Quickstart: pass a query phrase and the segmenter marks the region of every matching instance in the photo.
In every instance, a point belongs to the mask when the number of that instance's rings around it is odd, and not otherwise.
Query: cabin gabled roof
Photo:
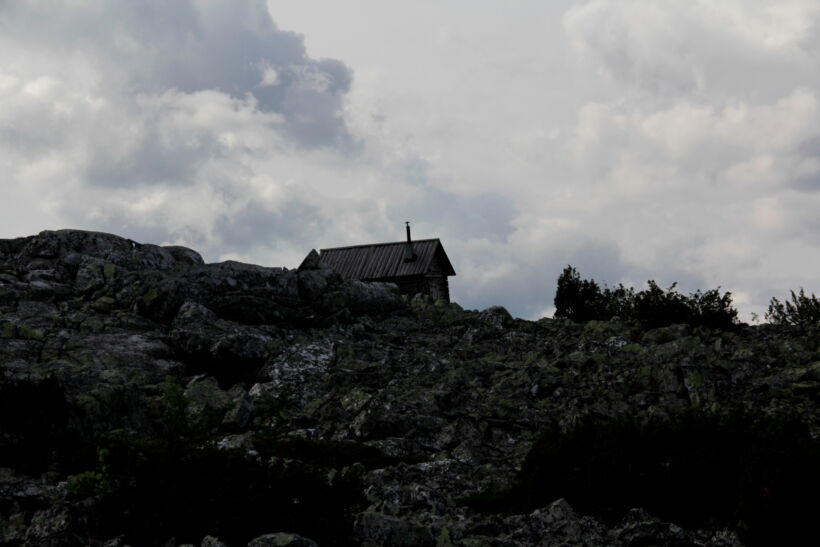
[[[404,241],[400,242],[362,245],[325,249],[320,250],[321,263],[330,266],[345,279],[373,280],[406,276],[423,275],[429,272],[434,259],[438,259],[443,275],[449,276],[456,275],[439,239],[431,239],[411,241],[415,257],[413,261],[405,261],[405,253],[408,243]]]

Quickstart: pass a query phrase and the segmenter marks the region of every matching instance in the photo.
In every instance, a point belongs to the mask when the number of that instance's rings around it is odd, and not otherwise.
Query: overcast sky
[[[32,2],[0,0],[0,238],[68,227],[111,232],[143,242],[186,245],[200,251],[207,261],[232,259],[295,268],[310,249],[404,239],[404,220],[411,220],[414,238],[440,237],[458,275],[451,279],[452,298],[469,309],[501,304],[522,318],[550,315],[556,279],[567,263],[600,282],[643,286],[648,278],[667,286],[676,280],[684,292],[721,286],[733,293],[743,321],[795,287],[820,292],[820,1],[628,1],[404,1],[366,0],[96,1]]]

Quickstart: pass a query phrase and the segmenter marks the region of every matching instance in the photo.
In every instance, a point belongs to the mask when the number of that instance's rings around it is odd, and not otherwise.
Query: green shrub
[[[737,310],[732,307],[732,302],[731,293],[727,292],[722,295],[720,293],[720,287],[705,292],[697,291],[690,296],[690,305],[693,309],[700,325],[713,328],[729,329],[738,324],[737,314]]]
[[[792,289],[791,294],[791,301],[780,302],[777,298],[772,298],[767,312],[765,315],[766,320],[773,324],[782,325],[786,325],[807,326],[820,324],[820,302],[813,292],[809,298],[802,287],[797,295]]]
[[[634,317],[644,326],[648,328],[656,328],[676,323],[684,323],[691,324],[695,318],[689,299],[676,291],[676,283],[673,283],[666,291],[659,287],[654,280],[648,280],[648,290],[641,291],[635,296]]]
[[[86,471],[70,477],[68,483],[68,493],[72,496],[78,498],[86,498],[97,494],[99,490],[99,485],[103,479],[102,475],[98,472],[94,471]]]
[[[601,316],[605,313],[600,289],[594,280],[581,279],[574,267],[568,265],[559,277],[554,302],[556,309],[555,316],[572,319],[579,322],[606,318]]]
[[[111,491],[112,485],[108,461],[110,454],[109,450],[105,448],[98,448],[97,452],[98,462],[97,470],[81,472],[70,477],[68,487],[69,494],[77,498],[85,498]]]
[[[638,322],[646,328],[656,328],[677,323],[686,323],[695,326],[728,329],[738,324],[737,310],[732,307],[731,293],[720,294],[720,288],[703,292],[699,290],[687,296],[677,292],[675,282],[665,291],[652,280],[648,281],[648,289],[638,292],[621,284],[611,289],[605,285],[602,290],[594,280],[582,279],[573,266],[567,266],[559,277],[554,303],[556,308],[555,316],[582,322],[593,320],[608,320],[616,316]]]
[[[163,410],[162,419],[163,432],[167,438],[172,439],[178,438],[190,433],[190,429],[187,418],[187,408],[191,399],[184,395],[184,390],[180,384],[178,379],[172,376],[165,377],[164,401],[165,405]]]

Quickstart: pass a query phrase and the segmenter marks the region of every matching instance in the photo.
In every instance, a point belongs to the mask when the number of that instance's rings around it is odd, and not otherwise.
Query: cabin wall
[[[385,280],[394,283],[398,286],[401,294],[407,294],[411,296],[417,293],[427,293],[428,291],[426,280],[423,277],[417,276],[405,277],[389,279]]]
[[[443,300],[449,303],[450,299],[449,290],[449,285],[447,276],[428,276],[427,279],[428,288],[427,292],[433,298],[437,300]]]
[[[426,276],[427,286],[426,292],[434,299],[450,302],[448,277],[444,273],[444,269],[437,255],[431,263]]]
[[[440,299],[450,302],[448,278],[443,275],[429,275],[427,276],[408,276],[396,278],[386,278],[378,280],[394,283],[398,286],[400,293],[412,296],[418,293],[425,294],[436,300]]]

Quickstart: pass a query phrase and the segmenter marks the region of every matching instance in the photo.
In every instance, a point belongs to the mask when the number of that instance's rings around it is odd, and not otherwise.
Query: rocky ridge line
[[[128,528],[102,537],[94,515],[116,495],[102,478],[81,498],[76,478],[97,464],[86,458],[75,464],[61,442],[118,443],[168,443],[172,435],[246,458],[262,472],[304,464],[329,484],[356,484],[358,495],[346,499],[341,522],[350,535],[322,537],[321,544],[426,545],[700,544],[739,545],[734,523],[688,530],[634,507],[614,524],[578,512],[563,498],[525,514],[483,514],[462,503],[467,496],[496,491],[514,482],[531,447],[545,427],[569,429],[585,418],[675,419],[696,408],[718,414],[744,409],[772,417],[797,412],[815,439],[819,432],[820,355],[818,330],[742,327],[736,332],[711,331],[679,325],[648,331],[618,321],[581,324],[548,319],[532,322],[513,318],[500,306],[477,312],[420,297],[402,298],[393,285],[344,281],[331,270],[307,263],[300,271],[230,262],[208,264],[192,249],[143,244],[108,234],[64,230],[0,242],[0,449],[0,542],[15,544],[123,544],[133,540]],[[158,543],[174,540],[216,545],[219,540],[265,545],[261,532],[298,532],[291,545],[307,544],[322,533],[306,525],[297,530],[268,529],[249,536],[206,529],[152,539]],[[315,455],[282,457],[284,446],[336,450],[330,463]],[[358,463],[337,452],[358,446]]]

